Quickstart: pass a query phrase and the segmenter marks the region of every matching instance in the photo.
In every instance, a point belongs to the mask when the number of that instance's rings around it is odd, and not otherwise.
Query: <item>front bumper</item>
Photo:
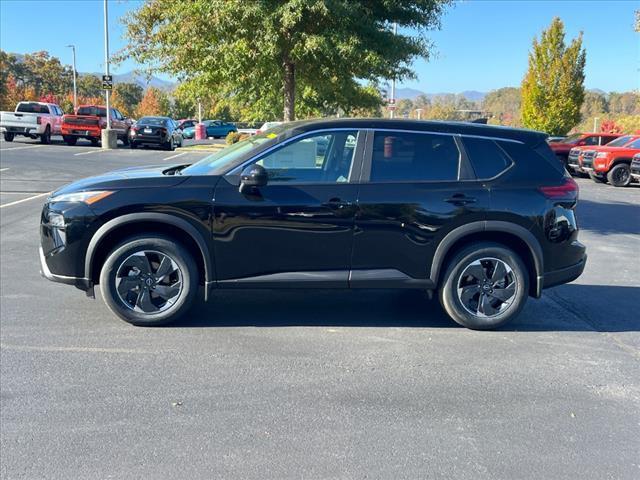
[[[40,272],[43,277],[51,281],[75,286],[80,289],[87,292],[92,292],[93,284],[90,279],[84,278],[76,277],[53,274],[48,267],[44,253],[43,248],[39,247],[40,268]]]

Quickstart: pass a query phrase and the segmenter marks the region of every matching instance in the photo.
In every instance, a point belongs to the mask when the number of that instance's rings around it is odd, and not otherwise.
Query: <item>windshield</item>
[[[577,143],[577,142],[583,135],[580,133],[577,133],[570,135],[563,140],[562,139],[562,143],[573,144]]]
[[[630,141],[633,137],[630,135],[626,135],[621,137],[620,137],[608,143],[607,146],[619,147],[624,145]]]
[[[236,162],[253,149],[273,140],[282,131],[287,128],[273,129],[269,132],[249,137],[248,138],[207,157],[181,171],[183,175],[218,175],[226,172],[234,166]]]
[[[106,117],[106,109],[103,107],[88,106],[86,107],[79,107],[77,111],[77,115],[88,115],[93,116]]]
[[[137,125],[141,125],[162,126],[166,126],[167,122],[167,120],[163,118],[155,117],[144,117],[137,121]]]

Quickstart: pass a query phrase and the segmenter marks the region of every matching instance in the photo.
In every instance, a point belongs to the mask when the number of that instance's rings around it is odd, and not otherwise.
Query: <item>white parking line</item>
[[[163,159],[165,161],[173,159],[179,157],[188,153],[190,152],[182,152],[168,157]]]
[[[47,192],[45,193],[39,194],[34,196],[19,200],[12,202],[6,204],[0,205],[0,209],[3,208],[19,204],[25,202],[48,195],[52,192]]]
[[[29,146],[14,147],[6,148],[2,148],[0,151],[9,151],[26,149],[39,148],[43,147],[45,145],[27,145]]]
[[[83,152],[73,154],[74,156],[89,155],[87,154],[99,153],[107,150],[97,149],[93,149],[95,150],[91,150]]]

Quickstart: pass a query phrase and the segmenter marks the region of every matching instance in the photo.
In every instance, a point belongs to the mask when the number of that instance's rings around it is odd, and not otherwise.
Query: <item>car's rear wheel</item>
[[[77,137],[71,136],[63,136],[63,139],[65,143],[69,146],[75,146],[77,142]]]
[[[502,245],[488,242],[468,246],[457,253],[449,263],[439,293],[441,304],[450,317],[459,324],[472,329],[492,329],[503,325],[517,316],[524,306],[528,295],[528,273],[520,257],[512,250]]]
[[[631,181],[630,165],[625,163],[617,164],[613,166],[607,175],[607,179],[610,184],[616,187],[624,187],[628,186]]]
[[[109,254],[102,268],[100,276],[100,287],[102,295],[111,311],[124,320],[134,325],[143,326],[154,326],[166,324],[174,321],[187,312],[196,296],[198,288],[198,271],[195,261],[189,252],[174,241],[162,236],[131,238],[118,246]]]
[[[130,141],[130,137],[129,136],[130,132],[128,129],[125,134],[121,139],[124,146],[128,146]]]
[[[130,141],[129,146],[131,149],[135,149],[137,148],[137,144],[133,141]]]
[[[4,140],[8,142],[12,142],[14,139],[14,133],[10,132],[5,132],[4,135]]]
[[[91,139],[90,137],[90,141],[92,145],[93,146],[97,146],[100,140],[98,138],[92,137]]]
[[[47,125],[44,132],[40,137],[40,140],[42,144],[50,144],[51,142],[51,131],[49,125]]]

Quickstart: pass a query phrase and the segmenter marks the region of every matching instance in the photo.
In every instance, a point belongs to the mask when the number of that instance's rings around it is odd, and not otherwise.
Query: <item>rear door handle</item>
[[[459,206],[465,205],[478,202],[477,201],[477,199],[473,197],[469,197],[463,194],[456,194],[451,197],[445,200],[448,204],[449,203]]]

